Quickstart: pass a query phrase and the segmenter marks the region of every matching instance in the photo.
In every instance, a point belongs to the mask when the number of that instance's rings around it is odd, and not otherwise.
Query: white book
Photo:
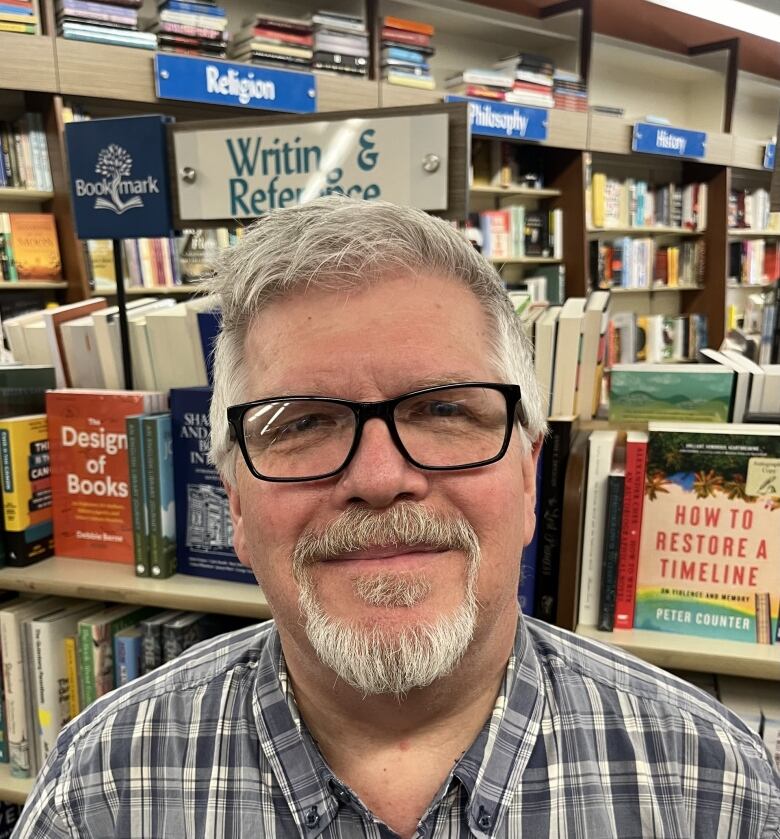
[[[742,423],[748,406],[748,398],[751,378],[751,374],[732,358],[725,353],[708,348],[703,348],[700,353],[714,362],[721,364],[735,373],[735,385],[732,403],[732,409],[731,422]]]
[[[146,316],[146,327],[158,390],[165,391],[178,387],[203,386],[208,384],[205,362],[201,346],[197,322],[197,313],[212,308],[214,304],[213,298],[203,297],[181,303],[169,309],[149,312]]]
[[[743,371],[747,371],[751,375],[750,391],[748,401],[748,413],[762,413],[764,381],[765,376],[763,368],[750,359],[735,350],[727,349],[722,350],[724,355],[738,364]]]
[[[556,345],[557,324],[562,306],[551,306],[541,315],[535,323],[534,334],[534,359],[535,371],[541,392],[542,401],[546,408],[546,413],[550,415],[550,409],[553,386],[554,364]]]
[[[33,723],[27,685],[29,679],[24,652],[26,645],[24,638],[23,623],[27,619],[48,614],[60,608],[66,602],[63,598],[48,597],[40,599],[22,599],[0,609],[0,647],[3,665],[3,678],[10,771],[13,777],[32,777],[34,752],[31,748],[31,740],[34,736]]]
[[[72,386],[78,388],[104,388],[105,384],[94,332],[94,322],[91,316],[86,316],[63,324],[61,331],[63,350],[70,372]]]
[[[23,329],[24,335],[24,339],[27,349],[27,363],[31,364],[51,366],[55,366],[55,361],[52,355],[47,333],[46,326],[42,320],[39,320],[24,324]]]
[[[66,361],[62,356],[62,350],[60,338],[60,328],[65,322],[79,318],[95,311],[106,307],[106,299],[102,297],[96,297],[89,299],[43,310],[42,316],[52,360],[55,370],[57,388],[71,387],[73,383],[70,379],[70,372]]]
[[[780,364],[767,364],[763,365],[764,377],[764,383],[762,395],[761,408],[761,413],[780,414]]]
[[[597,626],[599,618],[599,607],[607,495],[607,483],[618,433],[616,430],[596,430],[590,434],[587,475],[579,596],[578,623],[585,626]]]
[[[571,297],[566,300],[560,312],[556,343],[551,416],[568,416],[575,413],[577,375],[583,319],[586,302],[585,298]]]
[[[3,328],[8,341],[13,358],[17,363],[26,364],[32,363],[26,341],[25,329],[25,325],[37,322],[42,322],[43,316],[43,310],[34,311],[8,319],[3,322]]]
[[[74,600],[62,609],[48,615],[26,621],[32,655],[28,663],[31,669],[33,691],[29,701],[33,704],[34,718],[37,722],[37,745],[38,771],[46,760],[61,730],[70,721],[70,709],[67,666],[64,650],[65,637],[76,634],[79,619],[102,608],[101,604],[94,601]]]
[[[598,290],[590,293],[587,299],[582,324],[582,343],[576,407],[580,419],[587,420],[592,419],[598,406],[600,393],[599,358],[600,350],[603,350],[603,337],[606,331],[608,320],[607,311],[610,299],[610,292]]]

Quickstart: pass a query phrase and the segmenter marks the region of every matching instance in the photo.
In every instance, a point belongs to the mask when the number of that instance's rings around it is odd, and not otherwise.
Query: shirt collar
[[[541,668],[522,616],[519,612],[513,652],[508,661],[503,682],[491,716],[474,742],[456,765],[453,774],[467,791],[469,800],[469,827],[479,837],[493,837],[506,815],[510,802],[538,738],[544,702],[544,684]],[[289,682],[278,633],[273,629],[258,667],[258,688],[254,697],[254,710],[262,749],[271,766],[302,836],[314,839],[330,824],[349,791],[335,777],[313,747],[310,736],[301,722]]]

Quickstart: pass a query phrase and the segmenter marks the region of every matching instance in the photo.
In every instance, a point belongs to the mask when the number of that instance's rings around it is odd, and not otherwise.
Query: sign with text
[[[154,57],[156,90],[158,98],[305,114],[317,112],[316,78],[312,73],[277,69],[260,66],[158,52]]]
[[[547,140],[548,124],[548,110],[534,107],[514,105],[504,102],[478,99],[451,95],[444,96],[445,102],[467,102],[469,107],[469,117],[471,133],[475,135],[536,141]]]
[[[633,128],[632,151],[674,157],[680,157],[700,159],[705,157],[707,136],[705,132],[695,131],[650,123],[635,123]]]
[[[448,191],[449,120],[445,112],[412,116],[286,121],[276,124],[247,125],[245,121],[234,127],[187,129],[183,126],[172,134],[177,176],[179,220],[217,220],[253,218],[274,209],[302,203],[323,195],[336,193],[364,199],[382,199],[427,210],[447,209]]]
[[[766,144],[764,151],[763,167],[768,170],[773,170],[775,166],[776,156],[776,142]]]
[[[171,210],[168,174],[168,159],[165,126],[169,118],[158,115],[91,120],[69,123],[64,127],[70,175],[71,192],[78,238],[111,239],[169,236],[171,231]]]

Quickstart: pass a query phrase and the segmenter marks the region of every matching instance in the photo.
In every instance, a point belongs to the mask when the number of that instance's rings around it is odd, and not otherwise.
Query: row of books
[[[588,91],[586,83],[579,74],[557,68],[553,76],[553,96],[555,108],[570,111],[588,113]]]
[[[157,39],[155,34],[139,31],[138,11],[142,5],[142,0],[57,0],[56,9],[58,33],[66,39],[97,43],[118,45],[153,50],[157,48]]]
[[[780,212],[770,213],[770,198],[768,190],[760,188],[749,190],[738,190],[732,189],[729,194],[728,213],[728,225],[730,229],[737,231],[742,229],[763,230],[773,230],[780,233]]]
[[[703,240],[685,241],[672,245],[662,244],[654,238],[621,237],[623,238],[591,240],[589,244],[590,282],[596,288],[649,288],[699,287],[703,283],[705,271],[706,248]]]
[[[470,217],[469,224],[472,228],[478,226],[481,236],[481,250],[484,256],[491,260],[516,259],[527,257],[536,257],[562,259],[563,255],[563,213],[561,209],[545,211],[527,210],[523,205],[516,205],[506,209],[485,211],[478,214],[477,218]]]
[[[658,226],[678,228],[703,232],[707,223],[707,183],[691,183],[681,186],[673,183],[654,185],[646,181],[631,178],[621,179],[597,171],[592,173],[586,188],[587,227],[600,228],[652,227]]]
[[[746,299],[741,323],[735,328],[729,328],[724,344],[759,364],[780,364],[780,282],[776,282],[761,293],[751,293]],[[731,306],[728,315],[732,315]]]
[[[0,281],[7,282],[26,281],[58,281],[62,279],[62,267],[54,214],[32,213],[0,213]]]
[[[314,41],[312,23],[310,19],[274,16],[258,12],[253,18],[245,19],[242,27],[233,38],[231,44],[231,58],[240,61],[274,67],[308,70],[312,66]]]
[[[0,761],[9,764],[11,777],[27,778],[35,776],[49,755],[62,728],[96,699],[174,659],[191,646],[217,634],[249,624],[246,620],[183,611],[166,611],[134,605],[108,605],[95,601],[55,597],[19,596],[0,606],[0,645],[3,659],[2,698],[0,708],[5,723],[0,734]]]
[[[625,437],[612,428],[590,434],[579,596],[579,624],[608,631],[635,628],[770,645],[780,642],[780,525],[780,485],[755,462],[780,457],[780,425],[702,423],[682,422],[649,422],[648,432],[629,432]]]
[[[41,114],[34,112],[28,112],[15,121],[0,122],[0,187],[8,187],[47,191],[53,190],[46,135]]]
[[[780,277],[780,238],[767,240],[756,239],[733,241],[729,242],[728,265],[728,279],[733,282],[739,283],[743,285],[764,285],[777,281]]]
[[[227,54],[227,15],[225,9],[211,0],[164,0],[158,5],[157,18],[148,28],[154,33],[159,51],[193,55],[202,55],[214,58],[225,58]]]
[[[428,23],[387,16],[383,20],[381,35],[381,77],[391,84],[431,90],[435,88],[435,82],[431,71],[430,60],[436,51],[431,43],[435,28]]]
[[[55,370],[57,387],[121,389],[125,384],[122,358],[118,306],[108,306],[105,297],[94,297],[85,301],[33,311],[6,320],[2,326],[15,363],[51,366]],[[218,313],[209,297],[196,297],[179,303],[169,298],[140,297],[126,304],[134,385],[142,390],[167,391],[174,387],[204,386],[209,380],[210,345],[218,325]]]
[[[11,0],[0,4],[0,32],[9,32],[25,34],[38,34],[40,30],[39,10],[38,5],[31,0]]]

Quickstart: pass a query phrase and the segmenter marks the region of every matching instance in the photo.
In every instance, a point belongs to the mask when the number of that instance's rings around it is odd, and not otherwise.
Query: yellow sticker
[[[745,490],[747,495],[754,496],[780,496],[780,458],[770,458],[754,457],[749,459]]]
[[[41,725],[45,727],[50,725],[52,721],[52,716],[50,712],[39,708],[38,713],[39,721]]]

